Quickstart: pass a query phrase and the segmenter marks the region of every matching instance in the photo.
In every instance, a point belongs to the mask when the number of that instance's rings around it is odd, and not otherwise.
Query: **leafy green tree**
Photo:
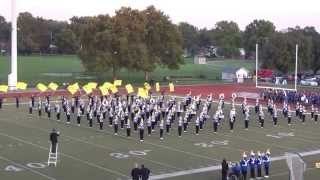
[[[57,46],[58,50],[59,53],[64,54],[75,54],[77,51],[79,47],[78,48],[78,44],[76,36],[72,30],[68,28],[66,28],[64,29],[56,35],[55,40],[55,45]]]
[[[226,57],[233,58],[239,56],[240,53],[239,50],[241,42],[241,35],[240,30],[236,22],[230,21],[231,22],[225,21],[219,21],[221,22],[217,22],[214,31],[214,39],[216,43],[220,50],[220,54]]]
[[[265,44],[268,40],[275,32],[275,27],[273,23],[269,21],[263,20],[255,20],[248,25],[247,25],[243,34],[243,45],[246,55],[245,53],[246,58],[249,58],[255,54],[255,46],[258,42],[260,49],[263,49]]]
[[[181,33],[183,40],[183,47],[186,51],[187,49],[187,53],[192,55],[192,56],[196,54],[199,49],[199,32],[197,28],[197,27],[194,26],[185,22],[183,22],[178,25],[179,30]]]
[[[320,34],[316,31],[314,27],[305,27],[303,30],[305,35],[312,39],[311,55],[310,64],[311,67],[310,68],[313,72],[315,75],[320,69]]]

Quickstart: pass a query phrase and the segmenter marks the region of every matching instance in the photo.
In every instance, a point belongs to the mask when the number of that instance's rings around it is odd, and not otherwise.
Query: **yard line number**
[[[118,152],[116,153],[110,153],[110,156],[117,159],[126,159],[131,157],[132,156],[146,156],[148,152],[152,151],[150,150],[131,150],[125,153]]]
[[[7,165],[3,170],[7,172],[19,172],[27,170],[21,166],[13,165]],[[36,169],[42,169],[48,167],[46,164],[47,163],[28,163],[23,166],[25,166],[29,168]]]
[[[223,140],[225,141],[211,141],[208,143],[206,142],[194,143],[195,146],[198,146],[204,148],[211,148],[221,146],[225,146],[229,144],[229,141],[227,140]]]

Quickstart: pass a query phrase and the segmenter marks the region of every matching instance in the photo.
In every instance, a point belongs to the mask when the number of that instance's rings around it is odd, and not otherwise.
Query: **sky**
[[[234,21],[238,23],[240,29],[244,30],[246,26],[255,19],[262,19],[269,20],[274,23],[278,30],[283,30],[289,27],[294,27],[298,25],[301,27],[310,26],[314,26],[320,32],[320,0],[230,0],[17,0],[17,7],[19,12],[29,11],[35,16],[39,16],[50,19],[61,20],[67,20],[74,16],[89,16],[101,14],[108,14],[113,15],[116,10],[123,6],[129,6],[133,8],[142,9],[150,5],[154,5],[157,9],[161,9],[165,14],[169,15],[171,19],[174,23],[187,22],[201,28],[206,28],[210,29],[214,27],[215,23],[222,20]],[[9,22],[11,15],[11,0],[0,0],[0,15],[4,16]]]

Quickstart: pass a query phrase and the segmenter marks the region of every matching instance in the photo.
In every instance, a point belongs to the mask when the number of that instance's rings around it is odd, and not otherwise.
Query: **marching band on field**
[[[111,127],[113,127],[114,135],[118,135],[119,129],[126,129],[126,136],[131,137],[132,124],[134,132],[138,132],[140,141],[143,142],[145,134],[145,127],[148,137],[155,133],[155,130],[158,126],[160,140],[164,140],[164,135],[171,133],[175,122],[177,126],[178,137],[180,137],[190,129],[193,123],[195,134],[198,135],[208,123],[211,117],[214,133],[218,132],[225,120],[224,109],[224,95],[220,93],[216,111],[212,108],[213,98],[212,94],[208,95],[206,99],[202,100],[200,95],[192,97],[190,92],[180,100],[175,97],[157,96],[144,99],[134,95],[120,96],[88,96],[88,101],[85,102],[80,96],[74,97],[70,100],[63,96],[61,97],[61,101],[55,102],[52,111],[50,98],[48,95],[43,102],[40,96],[37,103],[34,96],[32,96],[28,105],[30,115],[35,108],[38,112],[38,116],[42,116],[43,110],[51,120],[51,113],[54,112],[56,121],[61,121],[61,113],[65,113],[67,125],[71,123],[72,114],[76,117],[76,123],[79,127],[83,122],[83,117],[86,117],[89,127],[92,128],[94,124],[98,125],[99,130],[103,131],[106,125],[105,122]],[[263,153],[258,152],[256,157],[253,151],[248,159],[245,153],[243,159],[238,163],[232,166],[239,166],[241,174],[246,180],[247,174],[247,170],[249,170],[251,178],[258,178],[262,177],[261,172],[262,164],[264,165],[265,177],[269,177],[270,151]],[[274,103],[270,98],[267,103],[267,111],[272,118],[272,122],[274,126],[278,126],[278,121],[279,111],[286,118],[289,127],[292,123],[293,112],[303,125],[306,121],[307,111],[304,103],[297,102],[294,112],[290,105],[284,101],[282,111],[278,107],[279,104]],[[238,120],[238,113],[235,107],[235,102],[236,94],[232,94],[232,102],[228,118],[230,132],[234,131],[235,125]],[[248,130],[253,118],[246,98],[244,98],[241,107],[244,123],[244,129]],[[253,108],[257,118],[257,122],[260,128],[264,128],[265,122],[265,114],[263,108],[258,98]],[[312,105],[310,110],[311,118],[316,124],[320,113],[318,107]],[[19,98],[16,98],[16,107],[19,108]],[[2,100],[0,97],[0,109],[2,106]]]

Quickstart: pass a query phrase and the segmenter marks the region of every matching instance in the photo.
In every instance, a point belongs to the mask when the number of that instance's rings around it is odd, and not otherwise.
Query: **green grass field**
[[[34,86],[38,82],[48,83],[54,81],[59,83],[68,82],[80,82],[97,81],[101,82],[110,81],[112,76],[110,72],[103,73],[87,72],[86,73],[77,56],[20,56],[18,59],[18,79],[21,81],[25,81]],[[165,76],[190,76],[193,78],[186,81],[182,80],[177,83],[183,84],[188,83],[188,84],[201,83],[215,82],[219,81],[223,67],[246,67],[251,70],[254,68],[254,61],[236,60],[217,61],[215,62],[210,61],[208,65],[203,65],[193,64],[192,58],[185,58],[185,64],[178,70],[171,70],[159,67],[151,74],[151,78],[157,81],[162,82]],[[132,72],[124,69],[119,72],[118,80],[119,78],[131,83],[140,83],[144,82],[144,72]],[[7,83],[7,76],[10,71],[10,64],[9,57],[0,56],[0,83]]]
[[[308,122],[304,125],[297,121],[289,128],[284,119],[280,118],[280,126],[273,128],[269,114],[266,118],[265,129],[260,129],[255,121],[256,115],[252,115],[248,132],[243,129],[244,124],[242,115],[238,112],[236,127],[233,133],[229,131],[226,122],[217,134],[213,133],[211,120],[207,122],[205,129],[196,137],[194,130],[194,124],[190,125],[188,131],[180,139],[177,135],[177,124],[173,125],[173,129],[170,135],[165,134],[163,142],[159,140],[159,130],[157,129],[150,137],[146,136],[144,143],[138,142],[138,133],[133,133],[131,138],[125,137],[125,131],[121,130],[118,136],[113,136],[113,128],[106,126],[103,132],[97,130],[97,126],[89,128],[83,117],[81,127],[76,126],[73,119],[72,125],[66,125],[64,116],[60,122],[53,119],[49,120],[45,115],[40,118],[35,114],[28,115],[26,106],[22,106],[18,110],[12,105],[5,105],[0,112],[0,178],[6,180],[40,180],[45,179],[70,180],[75,179],[80,180],[97,179],[129,179],[131,169],[135,163],[144,164],[151,169],[153,177],[162,177],[160,175],[181,172],[186,175],[164,178],[171,180],[192,180],[196,179],[207,180],[212,179],[216,180],[220,179],[220,171],[208,171],[196,173],[199,169],[219,165],[221,160],[225,157],[230,161],[238,161],[243,151],[271,149],[272,157],[281,156],[286,152],[291,151],[303,152],[316,151],[320,149],[320,137],[319,124],[309,121],[310,117],[307,117]],[[61,133],[59,148],[60,155],[57,167],[47,167],[46,163],[48,156],[48,134],[55,126]],[[271,162],[271,180],[281,180],[288,179],[288,170],[285,160]],[[305,174],[305,180],[313,180],[320,179],[320,170],[314,168],[314,163],[320,160],[320,154],[303,157],[307,164],[307,170]],[[295,136],[283,136],[278,133],[290,133]],[[229,111],[228,104],[225,110],[226,115]],[[214,104],[213,109],[218,108]],[[191,169],[198,169],[192,172]]]

